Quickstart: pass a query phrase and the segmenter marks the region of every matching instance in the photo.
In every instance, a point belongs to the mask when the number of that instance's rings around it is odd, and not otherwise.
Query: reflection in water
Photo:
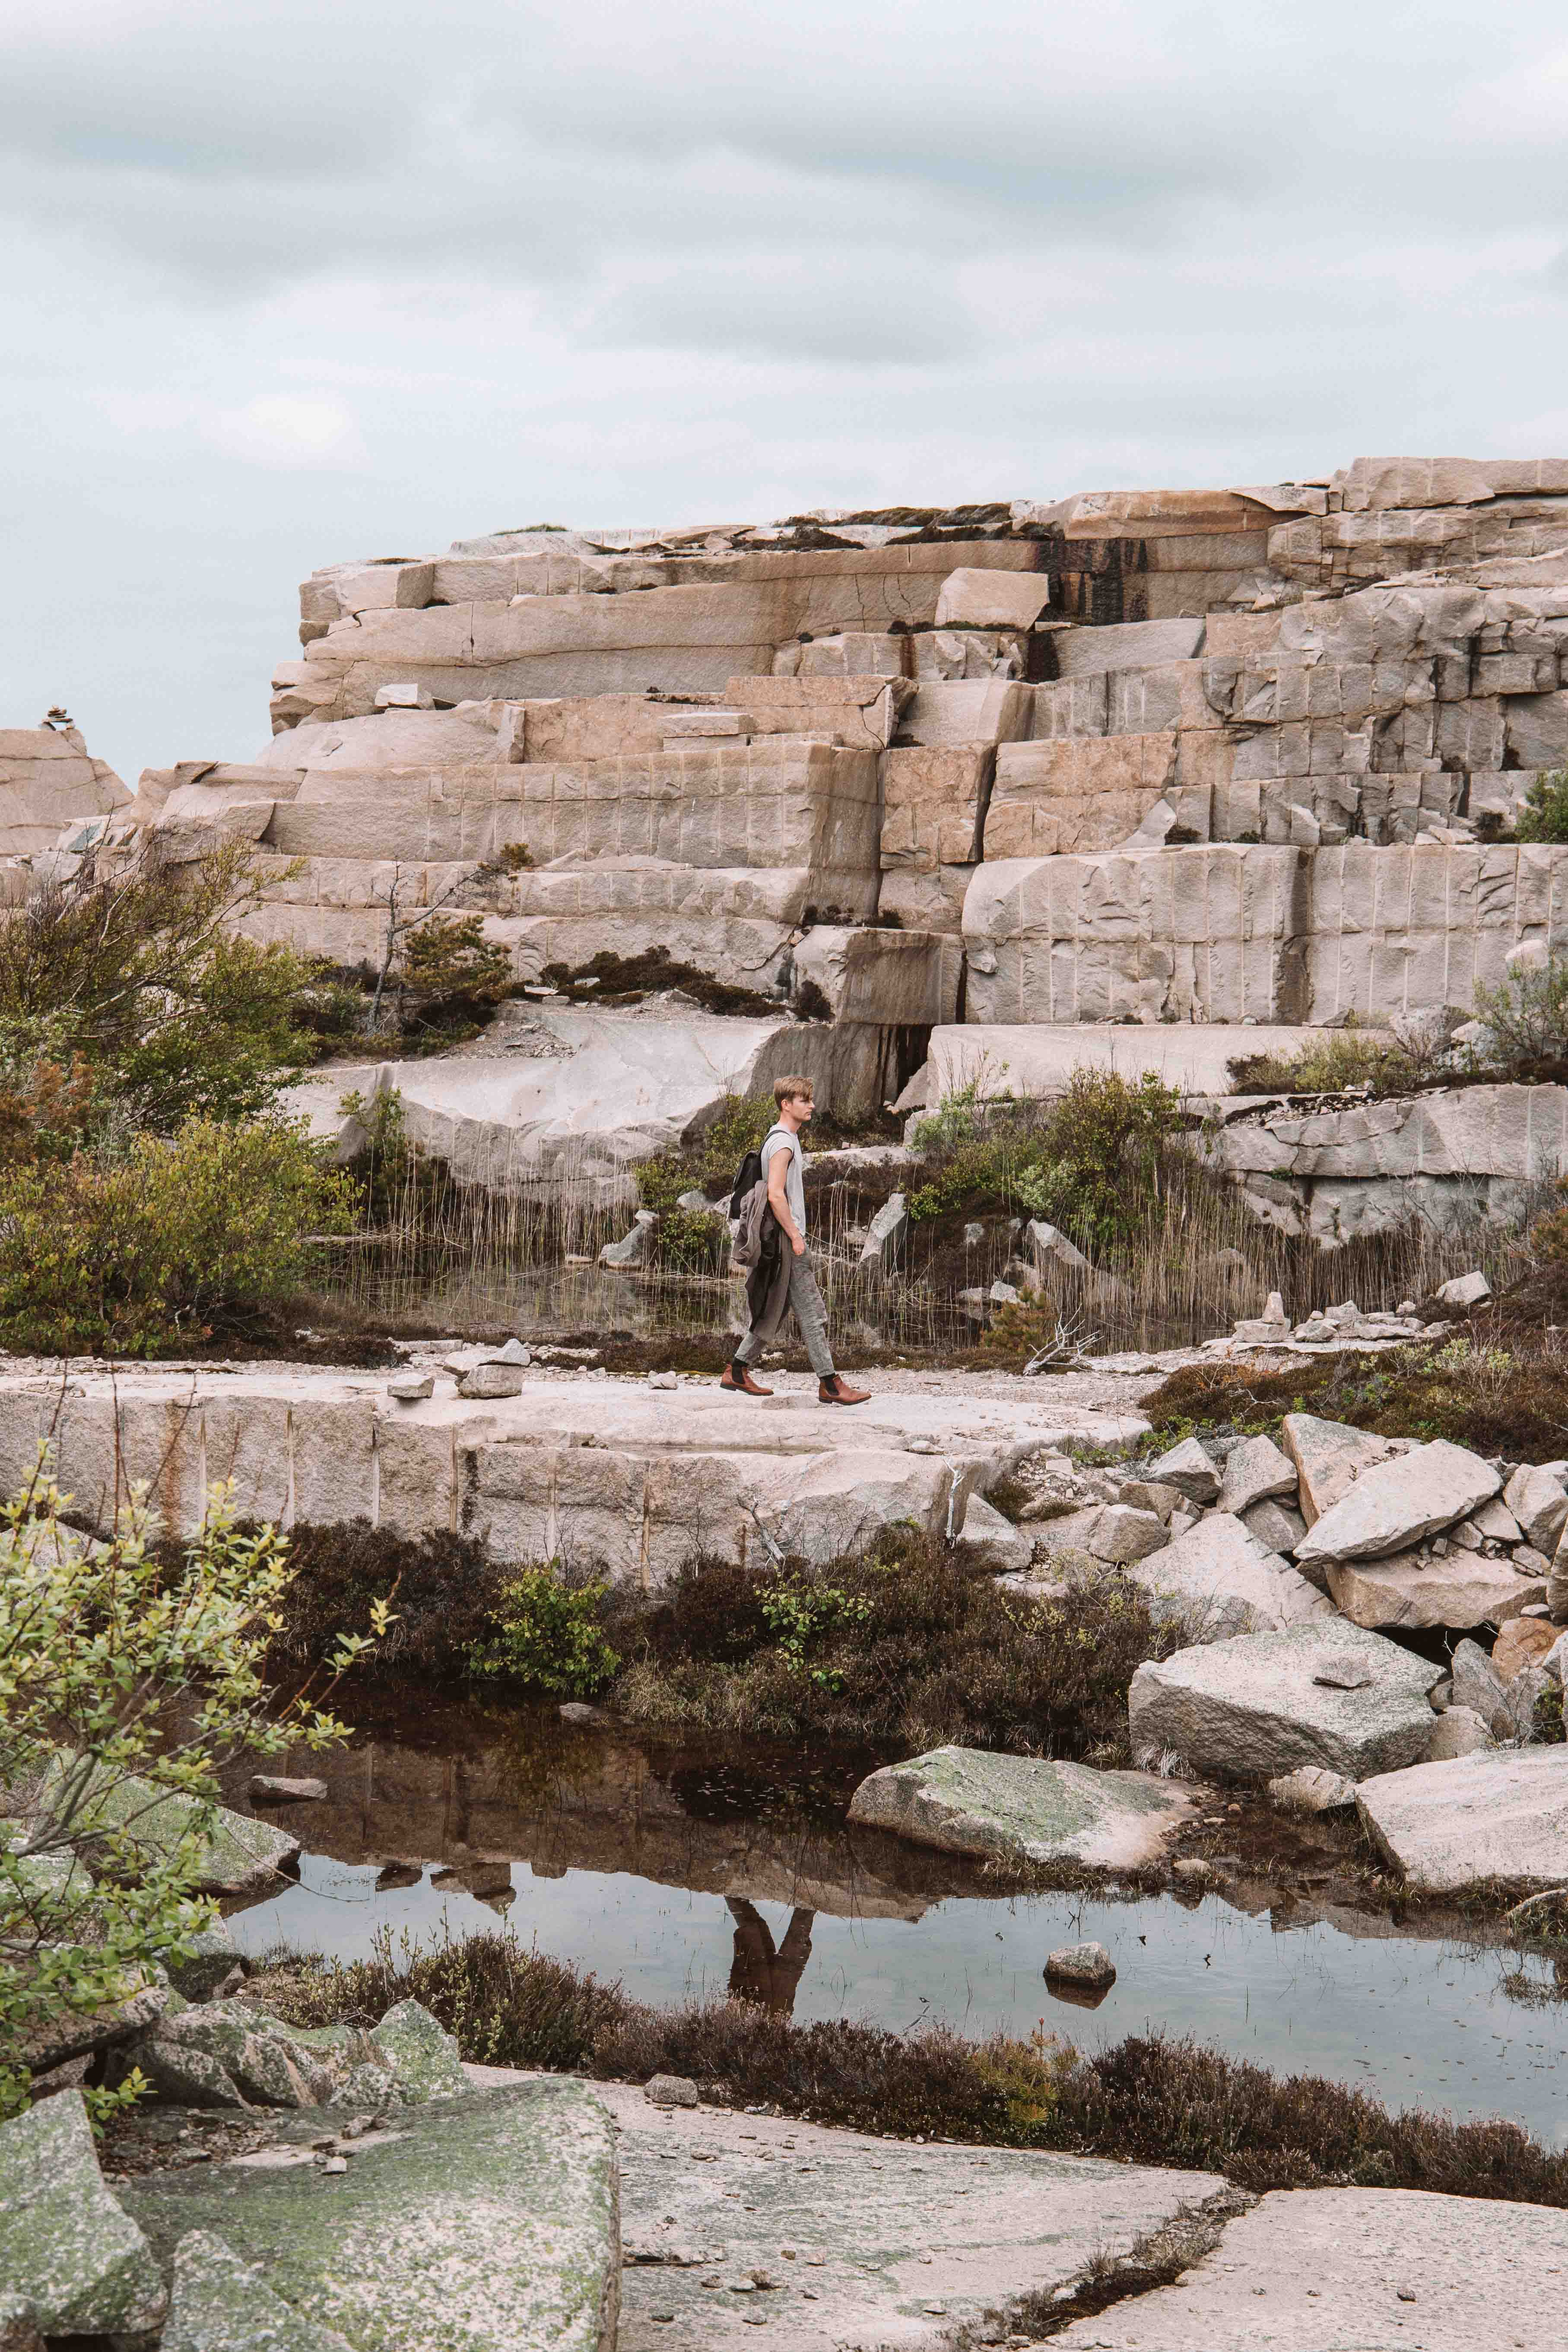
[[[1112,1988],[1110,1981],[1091,1984],[1053,1977],[1047,1973],[1046,1977],[1046,1989],[1051,1998],[1065,2004],[1089,2011],[1097,2010],[1108,1997]]]
[[[642,1736],[621,1727],[566,1731],[552,1715],[426,1692],[415,1705],[374,1693],[355,1695],[356,1745],[308,1765],[329,1781],[329,1796],[294,1816],[309,1845],[298,1885],[251,1906],[225,1906],[245,1952],[293,1948],[368,1957],[380,1932],[424,1942],[498,1930],[660,2007],[736,1993],[805,2024],[852,2017],[902,2033],[939,2021],[976,2038],[1000,2032],[1027,2038],[1051,2008],[1057,2031],[1094,2050],[1150,2031],[1188,2035],[1286,2074],[1304,2071],[1366,2088],[1395,2108],[1412,2103],[1468,2116],[1507,2115],[1554,2145],[1567,2145],[1568,2012],[1545,1956],[1483,1947],[1461,1920],[1399,1922],[1310,1880],[1233,1874],[1211,1892],[1006,1895],[973,1864],[846,1824],[846,1803],[868,1759],[721,1739]],[[1107,1945],[1119,1976],[1093,2015],[1070,2020],[1040,1975],[1048,1951],[1091,1937]],[[225,1792],[243,1808],[248,1759],[238,1759]]]
[[[734,1957],[728,1986],[732,1997],[756,2001],[784,2015],[792,2015],[798,1984],[811,1954],[811,1936],[816,1916],[812,1909],[794,1908],[782,1943],[775,1948],[771,1928],[748,1898],[727,1895],[726,1905],[735,1922]]]

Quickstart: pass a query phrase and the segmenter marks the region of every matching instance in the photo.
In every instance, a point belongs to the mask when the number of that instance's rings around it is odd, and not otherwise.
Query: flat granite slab
[[[41,1439],[55,1443],[59,1482],[82,1513],[105,1528],[129,1479],[145,1477],[167,1525],[182,1530],[199,1524],[209,1482],[232,1477],[240,1513],[288,1526],[299,1519],[335,1525],[359,1517],[405,1538],[450,1528],[479,1537],[501,1561],[574,1557],[617,1579],[658,1583],[700,1552],[743,1559],[762,1538],[817,1560],[863,1545],[886,1525],[907,1520],[941,1537],[961,1526],[968,1497],[1034,1454],[1068,1444],[1130,1445],[1148,1430],[1141,1415],[1064,1406],[1046,1384],[1037,1402],[896,1393],[847,1411],[788,1391],[768,1400],[739,1401],[710,1381],[655,1390],[640,1378],[524,1376],[517,1394],[485,1400],[459,1397],[456,1378],[438,1371],[430,1397],[405,1404],[388,1395],[386,1376],[279,1367],[226,1371],[174,1366],[124,1370],[10,1361],[0,1374],[0,1487],[12,1492],[31,1474]]]
[[[507,2084],[399,2112],[391,2126],[346,2144],[347,2170],[331,2175],[317,2167],[309,2143],[323,2130],[320,2114],[278,2120],[279,2146],[222,2166],[144,2178],[121,2186],[121,2202],[144,2232],[167,2276],[179,2244],[192,2231],[205,2231],[261,2273],[267,2291],[320,2327],[336,2331],[355,2352],[616,2352],[620,2271],[616,2134],[604,2105],[587,2086],[565,2077],[509,2078]]]
[[[1501,1748],[1376,1775],[1356,1788],[1356,1805],[1363,1826],[1382,1856],[1404,1872],[1408,1885],[1426,1892],[1456,1892],[1481,1879],[1498,1879],[1527,1888],[1547,1888],[1568,1884],[1568,1746],[1557,1745],[1515,1749]]]
[[[619,2352],[741,2352],[765,2328],[783,2352],[938,2352],[960,2327],[1029,2292],[1074,2280],[1100,2250],[1112,2253],[1225,2188],[1215,2176],[992,2148],[928,2146],[730,2111],[654,2108],[637,2085],[595,2084],[618,2128],[625,2263]],[[477,2080],[517,2079],[498,2069],[468,2068]]]
[[[1227,1779],[1265,1780],[1307,1766],[1325,1769],[1350,1780],[1414,1765],[1426,1753],[1436,1720],[1426,1697],[1438,1669],[1383,1636],[1331,1616],[1280,1632],[1243,1635],[1179,1651],[1165,1660],[1143,1662],[1132,1675],[1128,1700],[1130,1735],[1135,1758],[1165,1750],[1180,1758],[1188,1771]]]
[[[1226,2227],[1218,2247],[1173,2284],[1113,2305],[1050,2338],[1054,2352],[1534,2352],[1561,2338],[1563,2294],[1568,2286],[1568,2212],[1527,2204],[1407,2191],[1338,2189],[1274,2192]]]

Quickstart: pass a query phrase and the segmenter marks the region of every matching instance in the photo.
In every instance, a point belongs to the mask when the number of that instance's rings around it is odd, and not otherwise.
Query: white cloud
[[[276,394],[258,396],[239,409],[216,411],[202,423],[203,436],[215,446],[257,464],[276,467],[315,467],[363,463],[363,453],[354,419],[346,408],[335,401]]]

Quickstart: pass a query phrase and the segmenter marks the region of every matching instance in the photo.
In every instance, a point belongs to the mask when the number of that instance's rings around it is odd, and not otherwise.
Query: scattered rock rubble
[[[1568,1637],[1568,1460],[1542,1465],[1486,1460],[1452,1443],[1387,1439],[1302,1412],[1285,1415],[1279,1437],[1194,1438],[1122,1465],[1091,1467],[1044,1451],[1020,1469],[1027,1494],[1016,1533],[1034,1541],[1031,1569],[1003,1571],[1008,1587],[1040,1599],[1064,1596],[1075,1577],[1120,1573],[1144,1590],[1156,1620],[1178,1627],[1187,1646],[1137,1669],[1128,1699],[1133,1759],[1144,1771],[1265,1783],[1282,1810],[1313,1813],[1359,1803],[1364,1783],[1396,1785],[1399,1801],[1377,1800],[1391,1826],[1381,1848],[1396,1865],[1412,1854],[1412,1883],[1448,1891],[1476,1876],[1530,1883],[1568,1883],[1568,1808],[1555,1801],[1557,1765],[1538,1775],[1533,1763],[1568,1751],[1542,1747],[1541,1702],[1562,1699]],[[1052,1819],[1059,1793],[1033,1795],[1029,1775],[1075,1769],[1113,1808],[1127,1777],[949,1749],[872,1775],[857,1793],[851,1813],[929,1844],[1058,1862],[1101,1858]],[[1454,1785],[1502,1791],[1517,1762],[1520,1805],[1498,1796],[1493,1843],[1453,1828],[1438,1772],[1495,1763],[1498,1775]],[[1458,1635],[1449,1671],[1391,1635],[1437,1629]],[[1531,1834],[1513,1836],[1513,1815],[1533,1803]],[[1448,1859],[1426,1860],[1426,1840]]]

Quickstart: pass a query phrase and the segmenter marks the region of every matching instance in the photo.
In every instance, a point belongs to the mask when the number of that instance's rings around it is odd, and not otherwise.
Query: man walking
[[[750,1369],[782,1327],[786,1313],[794,1311],[812,1369],[819,1375],[818,1400],[825,1404],[853,1405],[868,1400],[868,1392],[853,1389],[836,1372],[827,1339],[826,1306],[806,1256],[804,1156],[798,1136],[814,1113],[813,1087],[810,1079],[792,1075],[777,1080],[773,1092],[779,1118],[762,1143],[759,1152],[769,1210],[783,1241],[783,1256],[772,1272],[764,1260],[749,1287],[752,1326],[737,1345],[719,1385],[755,1397],[772,1394],[753,1379]]]

